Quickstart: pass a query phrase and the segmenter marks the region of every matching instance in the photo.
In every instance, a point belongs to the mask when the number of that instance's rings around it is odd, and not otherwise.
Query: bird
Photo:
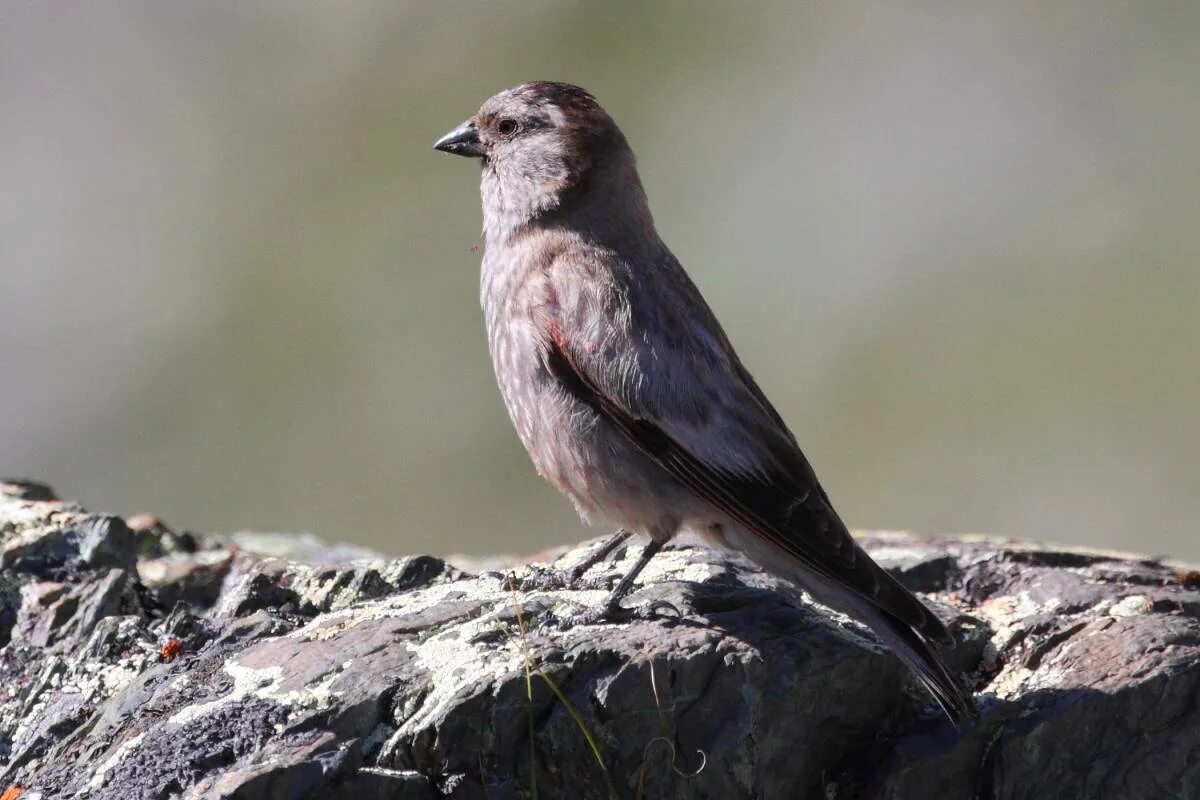
[[[650,541],[607,598],[603,611],[618,616],[635,577],[668,541],[684,531],[715,547],[740,552],[769,572],[797,585],[822,604],[860,621],[908,666],[955,725],[978,714],[971,694],[953,677],[941,655],[956,643],[941,619],[868,556],[850,534],[793,435],[744,365],[702,294],[658,234],[630,145],[613,119],[587,90],[568,83],[536,80],[500,92],[433,144],[437,151],[480,160],[484,250],[481,267],[480,297],[494,373],[514,428],[539,473],[573,502],[584,523],[615,525],[616,531],[582,566],[590,566],[637,533]]]

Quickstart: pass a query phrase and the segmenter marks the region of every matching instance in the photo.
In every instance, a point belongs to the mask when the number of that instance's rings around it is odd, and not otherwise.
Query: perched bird
[[[437,150],[480,159],[485,251],[482,263],[481,300],[497,380],[514,426],[540,474],[571,499],[586,522],[607,522],[619,527],[589,565],[636,532],[651,539],[637,563],[613,591],[604,610],[619,616],[619,601],[645,563],[678,532],[690,531],[713,545],[742,552],[769,571],[800,586],[820,602],[862,621],[913,670],[953,722],[974,714],[973,698],[956,682],[936,652],[955,644],[941,620],[857,547],[792,434],[743,365],[703,297],[657,233],[629,144],[613,120],[587,91],[563,82],[530,82],[488,98],[476,114],[434,143]]]

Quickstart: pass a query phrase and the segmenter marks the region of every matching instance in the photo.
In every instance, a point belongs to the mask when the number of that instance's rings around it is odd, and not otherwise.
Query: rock
[[[47,485],[26,479],[16,479],[0,478],[0,496],[15,499],[21,499],[33,501],[52,501],[57,499],[53,490]]]
[[[810,604],[802,594],[737,557],[683,545],[665,550],[644,572],[628,604],[669,603],[655,616],[621,624],[569,627],[558,623],[573,610],[598,602],[640,551],[635,543],[589,571],[581,588],[563,588],[557,575],[590,545],[565,549],[556,560],[469,573],[428,555],[389,560],[362,551],[323,547],[309,537],[290,550],[279,537],[216,537],[174,532],[154,517],[125,522],[54,500],[51,489],[6,481],[0,499],[0,790],[22,787],[21,798],[518,798],[1056,798],[1200,796],[1200,581],[1185,567],[1127,554],[1061,549],[986,537],[935,539],[895,533],[863,533],[862,545],[943,614],[959,639],[951,664],[978,690],[983,719],[963,731],[952,730],[896,659],[853,622]]]

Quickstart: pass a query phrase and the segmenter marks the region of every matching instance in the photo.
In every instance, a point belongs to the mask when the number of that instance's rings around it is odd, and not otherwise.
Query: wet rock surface
[[[598,601],[639,553],[635,543],[589,571],[581,587],[564,588],[558,575],[596,543],[565,549],[555,561],[471,572],[427,555],[386,560],[352,548],[327,548],[312,540],[246,536],[224,538],[174,532],[154,518],[91,515],[37,484],[0,481],[0,796],[6,798],[520,798],[989,798],[1200,797],[1200,575],[1181,566],[1124,554],[1066,550],[992,538],[925,539],[904,534],[864,533],[863,546],[951,620],[959,642],[953,665],[978,690],[983,720],[962,732],[951,729],[894,658],[854,624],[809,604],[800,593],[734,556],[681,545],[652,561],[627,604],[667,603],[654,618],[613,625],[565,626],[559,620]]]

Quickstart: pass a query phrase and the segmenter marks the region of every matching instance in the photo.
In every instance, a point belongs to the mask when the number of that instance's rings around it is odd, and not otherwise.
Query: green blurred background
[[[857,527],[991,532],[1200,558],[1200,135],[1200,3],[589,3],[213,2],[0,3],[0,473],[37,476],[99,511],[154,511],[179,528],[303,530],[392,552],[523,552],[584,536],[570,506],[537,478],[514,436],[494,385],[477,303],[479,222],[476,165],[433,152],[430,143],[500,88],[534,78],[564,79],[590,88],[621,123],[637,153],[661,232],[709,298],[748,365],[792,426],[847,521]]]

